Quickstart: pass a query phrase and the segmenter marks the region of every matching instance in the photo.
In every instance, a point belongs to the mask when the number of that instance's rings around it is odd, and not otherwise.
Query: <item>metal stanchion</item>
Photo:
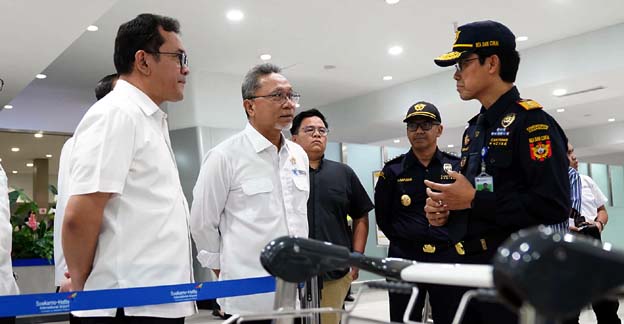
[[[301,307],[303,309],[316,309],[320,307],[319,299],[319,285],[318,278],[319,277],[315,276],[305,282],[305,284],[300,295]],[[313,315],[302,319],[304,324],[320,324],[320,313],[314,313]]]
[[[288,282],[278,278],[276,281],[276,286],[274,306],[274,310],[278,311],[285,310],[296,310],[297,284]],[[293,318],[278,318],[275,320],[275,324],[290,324],[294,323]]]

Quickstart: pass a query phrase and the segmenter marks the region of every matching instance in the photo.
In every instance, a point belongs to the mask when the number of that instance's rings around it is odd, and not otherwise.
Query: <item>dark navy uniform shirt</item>
[[[494,192],[477,191],[469,214],[467,238],[477,238],[489,235],[509,234],[520,229],[540,224],[557,224],[567,220],[570,206],[570,185],[568,179],[567,139],[559,125],[550,115],[543,111],[541,106],[532,100],[522,100],[517,89],[513,87],[496,101],[489,109],[481,108],[484,124],[481,128],[477,126],[478,115],[471,119],[463,137],[461,168],[464,175],[474,183],[474,177],[481,172],[481,162],[485,160],[486,172],[493,177]],[[484,138],[480,140],[478,132],[483,132]]]
[[[326,241],[352,249],[352,235],[347,222],[347,214],[354,219],[361,218],[374,208],[372,201],[353,170],[345,164],[325,159],[322,159],[321,163],[317,169],[310,168],[310,194],[307,205],[308,211],[309,237],[318,240]],[[324,274],[323,279],[339,279],[348,273],[348,268]]]
[[[452,155],[437,150],[433,158],[427,167],[423,166],[411,150],[410,151],[386,163],[375,187],[375,207],[377,224],[388,238],[392,244],[398,244],[402,242],[413,247],[410,242],[426,244],[431,243],[448,243],[458,241],[462,237],[454,237],[453,233],[449,234],[448,226],[437,227],[429,226],[424,210],[425,201],[427,197],[424,179],[440,183],[451,183],[455,180],[445,173],[444,168],[449,168],[458,172],[460,159]],[[405,196],[409,196],[409,204],[405,204]]]

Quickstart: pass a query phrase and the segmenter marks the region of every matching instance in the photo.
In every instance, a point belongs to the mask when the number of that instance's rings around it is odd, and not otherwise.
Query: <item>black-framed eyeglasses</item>
[[[457,60],[456,64],[454,65],[458,73],[463,71],[466,67],[468,62],[478,59],[479,59],[479,57],[475,57],[473,58],[467,59],[463,59]]]
[[[247,99],[252,100],[258,98],[265,98],[269,99],[274,102],[280,104],[284,104],[287,100],[291,100],[294,104],[298,103],[301,97],[302,96],[298,93],[292,92],[288,93],[276,93],[267,95],[259,96],[252,96],[245,99]]]
[[[174,55],[178,57],[179,63],[181,67],[188,67],[188,55],[184,52],[153,52],[145,51],[148,53],[153,54],[157,54]]]
[[[310,136],[313,136],[318,130],[319,135],[323,137],[327,136],[329,132],[329,129],[325,127],[318,127],[310,126],[306,126],[301,129],[304,133]]]
[[[427,121],[422,121],[420,122],[408,122],[407,125],[407,129],[410,131],[415,131],[420,127],[423,131],[427,131],[431,130],[434,125],[440,125],[440,123],[439,122]]]

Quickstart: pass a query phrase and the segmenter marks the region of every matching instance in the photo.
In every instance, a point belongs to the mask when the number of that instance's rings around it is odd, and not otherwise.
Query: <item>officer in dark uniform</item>
[[[514,84],[520,60],[516,47],[514,34],[505,26],[495,21],[480,21],[460,26],[457,31],[452,51],[435,59],[435,63],[440,66],[456,65],[454,77],[459,95],[464,100],[477,99],[482,105],[480,113],[470,120],[462,139],[461,173],[449,173],[456,181],[451,185],[427,182],[429,198],[425,208],[427,215],[450,214],[451,221],[458,210],[470,209],[466,218],[468,222],[466,235],[461,242],[468,263],[489,263],[501,243],[512,233],[521,229],[541,224],[549,225],[556,230],[564,232],[570,208],[570,191],[567,173],[566,138],[558,123],[535,101],[521,98]],[[486,323],[517,323],[515,314],[496,304],[479,303],[476,307],[472,307],[465,322]]]
[[[406,153],[386,163],[378,180],[375,190],[375,207],[377,224],[390,241],[388,256],[409,259],[424,262],[434,262],[455,263],[460,262],[461,257],[454,245],[465,231],[465,227],[460,226],[460,219],[456,218],[447,224],[447,215],[434,215],[430,221],[425,215],[424,207],[427,197],[424,179],[440,183],[450,183],[454,181],[446,172],[452,170],[459,170],[459,158],[441,151],[437,148],[437,139],[442,133],[443,129],[439,112],[435,106],[426,102],[418,102],[410,107],[404,120],[407,125],[407,134],[412,148]],[[435,324],[451,323],[461,296],[456,287],[433,285],[419,285],[420,291],[419,296],[424,296],[428,290]],[[408,295],[390,293],[390,314],[392,322],[403,322],[403,316],[409,299]],[[412,313],[411,319],[418,320],[420,316],[415,316],[419,309]]]

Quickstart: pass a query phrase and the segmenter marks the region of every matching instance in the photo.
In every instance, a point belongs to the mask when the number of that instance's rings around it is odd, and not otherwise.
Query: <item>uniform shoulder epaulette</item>
[[[526,110],[542,109],[544,107],[535,101],[530,99],[524,99],[517,101],[517,103]]]
[[[394,164],[399,162],[402,161],[403,158],[405,154],[401,154],[401,155],[395,157],[391,159],[386,161],[385,164]]]

